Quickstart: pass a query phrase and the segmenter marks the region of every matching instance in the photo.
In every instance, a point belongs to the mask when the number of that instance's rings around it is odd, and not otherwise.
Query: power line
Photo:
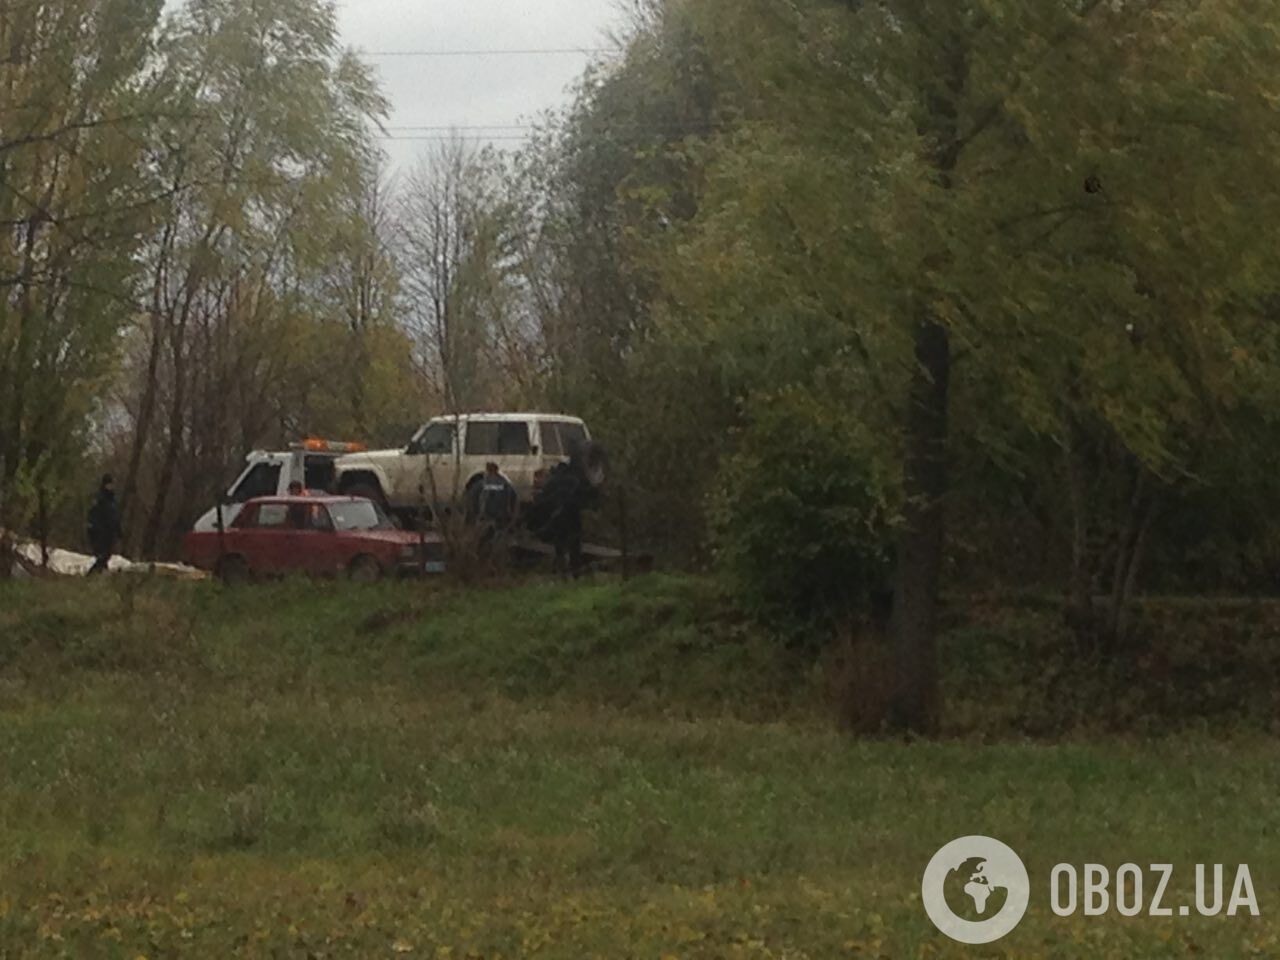
[[[549,55],[591,55],[621,52],[621,47],[582,47],[575,48],[486,49],[402,50],[362,51],[362,56],[373,57],[457,57],[480,56],[526,56]]]
[[[438,141],[451,141],[458,140],[468,142],[513,141],[527,141],[531,137],[519,135],[497,135],[493,136],[475,135],[456,137],[440,134],[438,135],[406,136],[379,136],[378,139],[389,142]]]
[[[463,131],[518,130],[537,129],[537,124],[521,123],[513,123],[511,124],[477,124],[403,125],[385,125],[383,129],[396,132]]]

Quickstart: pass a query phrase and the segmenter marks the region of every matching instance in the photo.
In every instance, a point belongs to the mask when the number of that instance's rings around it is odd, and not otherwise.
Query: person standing
[[[119,509],[115,497],[113,476],[106,473],[102,478],[96,497],[88,515],[88,538],[95,557],[95,562],[89,571],[90,575],[108,571],[109,561],[120,535],[121,526]]]
[[[582,542],[582,513],[599,501],[599,487],[603,480],[604,454],[602,449],[594,445],[574,444],[569,451],[569,460],[553,467],[535,501],[533,515],[533,525],[540,538],[554,546],[555,556],[553,567],[556,572],[578,578],[583,568]]]
[[[513,485],[500,471],[499,465],[495,462],[487,462],[484,476],[472,487],[468,515],[472,520],[479,523],[481,528],[481,549],[487,553],[495,542],[500,542],[514,523],[518,506],[518,495]]]

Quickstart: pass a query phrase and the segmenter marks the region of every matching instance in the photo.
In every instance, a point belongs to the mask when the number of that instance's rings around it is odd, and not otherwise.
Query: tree
[[[495,157],[487,152],[476,152],[462,139],[451,139],[424,155],[406,181],[399,212],[400,253],[407,305],[419,346],[421,369],[434,395],[447,411],[474,410],[501,391],[500,346],[510,335],[512,246],[512,221],[500,189]]]
[[[782,7],[762,2],[736,6],[732,23],[717,3],[698,4],[700,33],[713,61],[728,67],[743,119],[716,141],[694,228],[677,238],[664,284],[671,308],[725,344],[747,345],[776,322],[809,332],[809,316],[843,349],[865,358],[865,381],[885,388],[869,398],[869,417],[892,410],[902,473],[902,535],[897,549],[896,686],[888,722],[903,729],[932,733],[940,719],[936,644],[938,596],[947,553],[944,504],[957,493],[949,477],[956,422],[1009,470],[1024,470],[1040,444],[1103,425],[1134,479],[1116,538],[1111,631],[1118,627],[1152,515],[1151,490],[1194,471],[1224,403],[1240,395],[1241,376],[1272,368],[1272,349],[1257,307],[1271,291],[1269,251],[1248,208],[1267,192],[1273,152],[1259,147],[1271,121],[1262,105],[1274,94],[1273,47],[1242,42],[1251,7],[1236,2],[1042,5],[1015,0],[992,4],[911,2],[853,5],[814,1]],[[746,363],[741,349],[727,351],[721,365],[741,385],[806,369],[804,345],[790,354],[781,335],[774,353]],[[998,419],[954,403],[979,397],[1005,408],[1012,431],[997,432]],[[1172,179],[1164,173],[1170,156],[1193,158]],[[1190,221],[1209,228],[1190,240]],[[813,355],[803,377],[822,367]]]
[[[320,0],[264,5],[241,0],[192,0],[169,19],[160,44],[160,81],[175,121],[166,127],[147,171],[169,200],[146,252],[148,307],[136,366],[136,393],[127,406],[132,420],[122,496],[141,553],[151,556],[190,516],[193,498],[211,495],[208,481],[181,485],[182,476],[218,478],[228,447],[263,437],[275,406],[262,401],[287,383],[303,321],[322,305],[320,273],[330,266],[304,257],[313,236],[330,236],[351,212],[346,197],[363,195],[376,162],[366,122],[386,109],[365,67],[339,48],[333,4]],[[212,396],[236,396],[235,385],[250,419],[233,432],[225,402],[209,404]],[[129,510],[145,486],[145,509]]]
[[[6,4],[0,11],[0,485],[6,492],[0,526],[16,527],[37,500],[45,506],[78,482],[85,438],[83,428],[115,359],[118,333],[134,312],[133,286],[140,242],[149,228],[152,197],[141,174],[146,142],[159,110],[148,73],[160,3],[116,0],[61,0]]]

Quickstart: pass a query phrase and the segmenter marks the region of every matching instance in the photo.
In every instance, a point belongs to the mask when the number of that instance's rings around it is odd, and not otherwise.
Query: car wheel
[[[240,584],[248,582],[251,578],[251,572],[245,559],[238,555],[230,555],[222,559],[218,566],[217,574],[224,583],[231,584]]]
[[[366,555],[360,555],[353,560],[348,569],[349,580],[359,583],[372,583],[378,581],[382,575],[381,567],[374,557]]]

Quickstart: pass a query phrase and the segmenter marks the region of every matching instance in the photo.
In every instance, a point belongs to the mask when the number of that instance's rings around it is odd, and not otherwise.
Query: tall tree
[[[160,2],[129,3],[122,0],[31,0],[0,5],[0,485],[6,510],[22,512],[23,499],[13,495],[21,488],[48,496],[51,487],[66,486],[84,440],[82,428],[114,361],[119,330],[132,316],[138,247],[148,228],[152,197],[141,173],[146,143],[157,117],[154,91],[148,75]],[[0,527],[21,518],[0,515]]]
[[[405,183],[399,214],[400,251],[407,305],[419,346],[421,369],[437,401],[450,411],[467,411],[487,403],[501,388],[497,377],[496,350],[507,330],[507,314],[511,307],[510,283],[512,234],[510,217],[499,184],[495,158],[490,152],[474,150],[466,141],[454,137],[422,156]]]
[[[201,351],[241,323],[277,331],[257,341],[264,354],[249,359],[263,390],[281,381],[290,343],[284,326],[302,313],[315,284],[305,282],[297,238],[326,233],[341,205],[334,196],[361,190],[375,160],[366,123],[386,109],[365,67],[340,48],[333,4],[324,0],[300,0],[268,5],[242,0],[191,0],[169,19],[161,42],[161,81],[179,121],[167,128],[150,173],[172,198],[148,251],[148,304],[136,397],[130,404],[133,426],[122,497],[142,554],[153,555],[168,535],[172,497],[179,496],[178,520],[184,520],[190,495],[177,484],[192,453],[196,375],[215,366]],[[146,480],[145,504],[134,503]]]

